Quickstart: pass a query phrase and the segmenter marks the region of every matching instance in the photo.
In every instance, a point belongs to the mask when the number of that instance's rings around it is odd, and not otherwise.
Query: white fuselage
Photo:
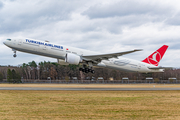
[[[80,56],[85,55],[97,55],[102,53],[100,53],[91,51],[83,49],[76,48],[63,45],[54,44],[47,42],[37,40],[27,39],[12,39],[8,41],[7,39],[4,43],[4,44],[11,48],[15,50],[29,53],[43,56],[50,57],[58,59],[64,60],[67,53],[71,53],[76,54]],[[119,70],[123,71],[138,72],[146,73],[151,72],[163,72],[163,69],[149,69],[149,67],[154,67],[156,66],[152,65],[139,61],[126,58],[122,57],[117,58],[112,58],[108,60],[102,60],[101,63],[97,64],[98,67],[105,67]]]

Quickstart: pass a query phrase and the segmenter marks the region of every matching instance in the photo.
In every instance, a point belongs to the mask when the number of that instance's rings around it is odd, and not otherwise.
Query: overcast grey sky
[[[41,61],[57,61],[55,59],[19,52],[17,52],[17,58],[12,57],[13,53],[11,49],[2,44],[8,38],[21,37],[26,38],[30,38],[42,40],[47,40],[51,42],[86,49],[108,53],[117,52],[135,49],[143,49],[143,51],[130,54],[123,57],[139,60],[143,60],[153,52],[164,44],[169,45],[169,48],[160,64],[162,66],[180,67],[180,0],[148,0],[144,1],[140,0],[92,0],[88,1],[82,0],[0,0],[0,52],[1,55],[0,60],[0,65],[17,65],[35,60],[37,63]]]

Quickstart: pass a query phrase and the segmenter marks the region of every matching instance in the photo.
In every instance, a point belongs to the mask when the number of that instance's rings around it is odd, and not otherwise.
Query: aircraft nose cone
[[[4,42],[2,43],[6,45],[6,42]]]

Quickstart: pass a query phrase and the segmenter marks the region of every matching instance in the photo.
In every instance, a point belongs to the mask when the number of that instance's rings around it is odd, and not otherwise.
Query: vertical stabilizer
[[[141,62],[143,62],[157,66],[158,66],[160,61],[163,57],[168,47],[167,45],[164,45],[156,51],[148,57]]]

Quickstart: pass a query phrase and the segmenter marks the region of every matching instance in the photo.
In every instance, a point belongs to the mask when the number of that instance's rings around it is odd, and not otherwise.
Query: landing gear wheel
[[[96,72],[93,70],[91,70],[91,73],[94,74]]]
[[[92,70],[93,69],[88,69],[88,72],[91,72]]]
[[[13,57],[17,57],[16,53],[15,55],[14,53]]]
[[[83,69],[84,68],[79,68],[79,71],[82,71]]]
[[[82,72],[85,72],[85,69],[82,69]]]

